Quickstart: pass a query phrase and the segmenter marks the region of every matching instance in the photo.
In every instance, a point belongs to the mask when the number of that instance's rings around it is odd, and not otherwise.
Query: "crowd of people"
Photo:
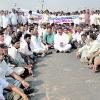
[[[70,13],[58,12],[52,13],[47,10],[44,12],[42,20],[37,23],[34,22],[35,18],[32,15],[32,11],[29,11],[28,15],[26,16],[23,12],[19,12],[14,9],[13,8],[12,12],[4,11],[0,11],[0,100],[5,100],[5,98],[3,95],[5,88],[7,92],[9,90],[15,92],[20,95],[23,99],[24,100],[29,100],[27,95],[23,92],[15,85],[15,81],[17,80],[26,90],[30,87],[28,82],[26,82],[23,78],[27,76],[25,75],[30,75],[34,76],[34,66],[37,62],[39,57],[44,57],[49,54],[52,54],[52,50],[55,50],[56,53],[68,53],[72,52],[72,49],[76,49],[76,57],[80,59],[81,62],[88,63],[89,67],[90,68],[95,72],[99,71],[100,59],[100,11],[98,10],[91,13],[90,14],[90,10],[86,10],[79,12],[74,13]],[[79,14],[80,16],[80,23],[79,25],[72,23],[65,23],[61,24],[53,23],[52,24],[48,22],[48,18],[52,15],[61,15],[59,14],[64,15]],[[38,13],[40,13],[39,10]]]
[[[8,24],[9,25],[18,25],[16,24],[20,23],[24,25],[28,22],[29,24],[33,24],[34,22],[37,23],[48,23],[49,19],[52,18],[59,16],[68,16],[75,15],[79,16],[79,20],[80,18],[79,22],[81,23],[85,23],[90,25],[94,24],[96,25],[100,25],[100,10],[88,10],[90,9],[78,11],[72,12],[67,12],[61,11],[55,12],[51,12],[47,10],[44,11],[40,10],[42,11],[36,10],[38,11],[34,13],[36,14],[40,14],[42,17],[42,18],[40,17],[41,20],[37,21],[39,19],[35,16],[34,16],[32,11],[27,12],[29,11],[27,10],[20,9],[16,10],[12,9],[12,11],[5,10],[4,12],[4,10],[0,10],[0,27],[6,28]]]

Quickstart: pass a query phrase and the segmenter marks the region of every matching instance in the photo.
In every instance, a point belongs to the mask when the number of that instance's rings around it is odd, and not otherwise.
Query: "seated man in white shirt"
[[[27,64],[32,64],[33,66],[36,62],[36,56],[32,53],[31,55],[27,54],[29,55],[25,54],[26,47],[27,46],[29,45],[23,45],[23,41],[25,44],[25,40],[23,34],[22,36],[22,32],[20,31],[19,31],[16,36],[19,40],[20,38],[20,48],[21,50],[22,48],[22,53],[20,49],[20,52],[20,53],[22,57]],[[28,38],[31,36],[28,34],[29,37]],[[24,47],[25,49],[23,49]],[[22,38],[23,37],[23,40]],[[27,39],[26,40],[27,42]],[[29,38],[29,40],[30,40],[30,39]],[[28,50],[28,49],[27,48],[27,50]]]
[[[4,55],[4,59],[7,64],[19,75],[22,75],[24,73],[25,69],[23,67],[19,67],[15,64],[13,59],[8,55],[8,47],[4,44],[0,44],[0,48],[2,48]]]
[[[76,26],[75,31],[72,35],[72,46],[75,50],[76,49],[78,48],[78,44],[80,44],[81,40],[81,36],[83,33],[82,28],[81,27],[77,27]]]
[[[17,93],[23,97],[23,99],[28,100],[27,96],[16,87],[15,86],[10,84],[6,81],[6,77],[4,76],[9,76],[10,75],[16,79],[20,82],[21,82],[24,87],[27,88],[29,87],[29,84],[22,79],[21,77],[16,74],[16,72],[15,72],[8,66],[4,60],[4,54],[2,49],[0,47],[0,99],[5,100],[5,98],[3,96],[3,89],[6,88],[11,90]]]
[[[21,66],[28,70],[29,74],[32,74],[32,65],[30,64],[26,64],[24,60],[21,56],[18,50],[20,46],[20,42],[19,39],[15,38],[13,38],[11,42],[12,44],[11,48],[8,49],[8,55],[12,57],[13,58],[15,63],[19,66]]]
[[[30,34],[26,34],[24,35],[24,39],[20,42],[20,52],[21,52],[21,54],[25,56],[26,54],[27,58],[24,58],[25,61],[26,61],[25,59],[28,59],[28,60],[30,59],[30,60],[33,60],[33,62],[36,62],[36,58],[33,53],[31,49],[31,47],[30,47],[31,45],[30,45],[30,42],[31,42],[31,35]],[[29,59],[28,59],[29,58]]]
[[[81,61],[83,62],[87,62],[87,64],[89,60],[96,51],[98,51],[98,50],[100,47],[100,42],[96,40],[96,36],[97,37],[95,33],[90,33],[89,36],[89,38],[84,46],[78,50],[77,55],[81,55]]]
[[[36,53],[41,55],[42,57],[45,56],[45,55],[48,51],[48,47],[43,44],[41,38],[39,37],[38,30],[36,29],[32,30],[34,29],[31,29],[31,35],[32,33],[31,40],[31,50]]]
[[[62,27],[59,27],[57,31],[57,33],[54,37],[54,45],[55,51],[56,49],[58,53],[59,52],[65,53],[70,52],[71,47],[71,43],[70,45],[69,42],[71,40],[68,39],[66,34],[62,32],[64,31],[63,30]]]
[[[8,64],[2,59],[1,63],[0,64],[0,77],[6,79],[5,76],[9,76],[10,75],[11,76],[20,82],[21,82],[24,87],[27,88],[29,87],[29,84],[23,80],[20,76],[16,74],[17,73],[13,71],[9,66],[10,65],[6,65]],[[2,51],[3,52],[1,48],[0,47],[0,51]]]

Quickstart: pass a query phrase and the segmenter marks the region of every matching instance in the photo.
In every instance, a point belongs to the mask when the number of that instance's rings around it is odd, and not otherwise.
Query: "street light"
[[[42,5],[42,11],[44,8],[44,0],[41,1]]]
[[[15,3],[17,2],[13,3],[13,7],[16,8],[17,3]]]

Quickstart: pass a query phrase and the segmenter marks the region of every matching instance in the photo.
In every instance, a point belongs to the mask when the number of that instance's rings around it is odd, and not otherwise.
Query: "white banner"
[[[60,24],[67,23],[72,23],[79,24],[80,22],[79,16],[56,16],[58,17],[50,18],[49,21],[51,23],[56,23]]]

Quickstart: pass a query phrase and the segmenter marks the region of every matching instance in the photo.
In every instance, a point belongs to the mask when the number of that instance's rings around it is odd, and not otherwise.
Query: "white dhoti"
[[[59,52],[63,51],[67,51],[70,50],[72,46],[70,45],[72,44],[68,44],[62,47],[60,46],[55,46],[55,49],[61,51]]]
[[[62,35],[59,35],[59,33],[55,35],[54,38],[54,47],[56,50],[63,51],[67,51],[71,49],[71,44],[69,44],[69,40],[70,40],[67,34],[63,33]]]
[[[39,53],[43,53],[47,51],[48,51],[48,47],[46,46],[45,45],[42,49],[42,47],[34,48],[33,52]]]
[[[22,67],[15,67],[13,68],[12,66],[13,71],[17,73],[18,75],[22,75],[24,73],[25,69]]]

